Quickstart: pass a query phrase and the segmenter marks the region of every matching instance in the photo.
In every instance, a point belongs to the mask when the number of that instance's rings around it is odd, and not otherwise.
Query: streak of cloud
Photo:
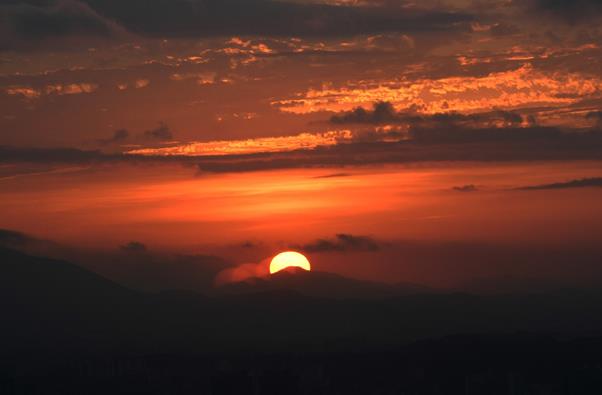
[[[354,252],[367,251],[371,252],[379,250],[381,246],[377,241],[370,237],[340,233],[336,235],[333,239],[319,239],[311,243],[299,246],[293,246],[293,248],[299,249],[305,252],[311,253],[330,252]]]
[[[561,182],[548,184],[536,185],[528,186],[517,188],[519,190],[547,190],[566,189],[579,188],[598,187],[602,187],[602,177],[595,177],[591,178],[586,178],[573,180],[565,182]]]
[[[469,185],[457,186],[453,187],[453,189],[454,191],[467,193],[471,192],[475,192],[479,190],[478,187],[472,184],[467,184]]]

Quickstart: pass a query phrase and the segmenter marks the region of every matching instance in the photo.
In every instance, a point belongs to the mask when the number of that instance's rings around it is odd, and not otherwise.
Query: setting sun
[[[312,270],[310,264],[307,258],[303,255],[297,252],[288,251],[280,253],[273,258],[270,264],[270,274],[273,274],[289,267],[297,267],[308,271]]]

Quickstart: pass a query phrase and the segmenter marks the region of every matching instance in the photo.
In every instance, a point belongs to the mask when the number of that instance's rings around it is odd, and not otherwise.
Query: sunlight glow
[[[305,270],[310,271],[311,267],[309,262],[307,258],[303,255],[297,252],[287,251],[288,252],[283,252],[275,256],[272,260],[270,264],[270,274],[273,274],[289,267],[298,267]]]

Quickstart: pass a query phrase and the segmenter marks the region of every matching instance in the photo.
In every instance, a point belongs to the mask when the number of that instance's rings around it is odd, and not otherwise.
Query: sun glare
[[[280,253],[273,258],[270,264],[270,274],[273,274],[289,267],[297,267],[308,271],[312,270],[310,264],[307,258],[303,255],[297,252],[290,251]]]

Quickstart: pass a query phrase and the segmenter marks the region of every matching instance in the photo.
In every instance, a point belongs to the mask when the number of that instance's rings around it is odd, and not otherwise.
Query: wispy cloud
[[[247,154],[273,152],[281,152],[292,151],[302,149],[309,149],[321,146],[330,146],[335,145],[342,141],[351,140],[353,136],[349,130],[340,130],[321,133],[304,133],[294,136],[272,137],[260,138],[241,140],[227,140],[217,141],[188,143],[171,147],[155,148],[145,148],[128,151],[128,154],[135,155],[158,156],[202,156]]]
[[[31,86],[10,86],[4,89],[7,95],[19,95],[31,100],[40,98],[47,95],[56,95],[60,96],[65,95],[72,95],[89,93],[93,93],[99,88],[98,84],[86,82],[79,83],[73,83],[61,84],[59,83],[45,86],[40,88],[36,88]]]
[[[453,190],[459,192],[475,192],[479,190],[478,187],[472,184],[467,184],[469,185],[457,186],[453,187]]]
[[[593,178],[587,178],[572,180],[571,181],[537,185],[527,186],[518,188],[516,189],[523,190],[543,190],[566,189],[577,188],[598,187],[602,187],[602,177],[595,177]]]

